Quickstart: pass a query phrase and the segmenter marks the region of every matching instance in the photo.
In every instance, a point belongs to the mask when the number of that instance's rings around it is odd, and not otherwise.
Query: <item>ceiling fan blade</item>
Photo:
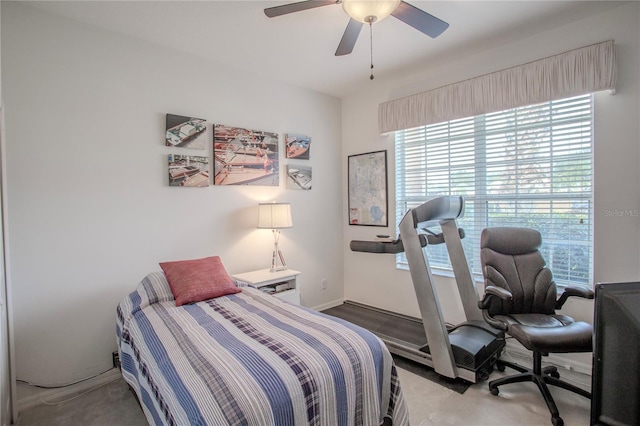
[[[337,49],[334,56],[341,56],[350,54],[352,52],[361,30],[364,24],[360,22],[353,19],[350,19]]]
[[[266,16],[271,18],[287,14],[301,11],[337,3],[337,0],[308,0],[299,2],[263,9]]]
[[[448,23],[402,0],[400,4],[392,13],[392,16],[402,21],[423,33],[433,38],[437,37],[445,31],[449,27]]]

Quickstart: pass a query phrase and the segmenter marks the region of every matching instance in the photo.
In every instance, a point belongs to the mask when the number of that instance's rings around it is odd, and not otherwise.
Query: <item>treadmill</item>
[[[330,308],[322,312],[347,320],[371,331],[383,340],[392,353],[431,367],[439,374],[452,379],[459,378],[474,383],[488,378],[505,345],[504,333],[489,326],[484,320],[478,305],[478,297],[462,246],[463,230],[457,227],[456,219],[464,213],[464,199],[459,196],[439,196],[431,199],[419,206],[408,211],[400,223],[400,238],[391,242],[369,241],[352,241],[350,247],[352,251],[383,254],[406,253],[412,279],[420,311],[421,318],[412,317],[350,301],[336,307]],[[427,244],[442,244],[446,244],[467,321],[455,326],[448,326],[444,321],[426,252]],[[436,234],[427,228],[439,225],[441,232]]]

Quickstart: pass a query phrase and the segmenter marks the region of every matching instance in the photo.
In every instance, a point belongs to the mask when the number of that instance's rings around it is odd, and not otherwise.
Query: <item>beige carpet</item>
[[[530,383],[508,385],[501,388],[499,396],[490,395],[486,382],[473,384],[463,395],[405,370],[398,369],[404,394],[410,413],[411,424],[415,426],[476,425],[551,425],[550,417],[546,406],[535,385]],[[134,426],[147,424],[142,412],[125,382],[121,379],[60,405],[42,405],[20,412],[19,426]],[[552,392],[566,426],[589,426],[590,401],[563,389],[552,388]],[[590,380],[588,376],[560,370],[562,377],[570,379],[579,385],[586,385]],[[503,373],[493,372],[492,378],[514,373],[508,369]]]
[[[407,371],[399,369],[399,373],[403,390],[409,409],[411,424],[415,426],[474,425],[508,426],[513,425],[523,426],[528,425],[551,425],[551,417],[543,399],[534,383],[513,384],[502,387],[498,396],[491,395],[486,382],[472,384],[464,394],[457,393]],[[590,422],[590,400],[560,388],[551,387],[551,391],[566,426],[588,426]],[[561,377],[583,388],[589,389],[590,376],[561,370]],[[492,373],[491,379],[516,373],[507,368],[504,373],[496,372]]]
[[[124,380],[120,378],[117,380],[61,404],[36,406],[19,413],[19,426],[140,426],[147,425],[146,419],[135,398]]]

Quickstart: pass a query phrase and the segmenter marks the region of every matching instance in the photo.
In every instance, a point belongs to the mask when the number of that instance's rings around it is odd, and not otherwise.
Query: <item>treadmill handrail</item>
[[[482,321],[481,312],[477,305],[478,297],[461,241],[465,232],[457,226],[456,219],[462,216],[464,211],[464,201],[462,196],[441,196],[429,199],[419,206],[408,211],[399,224],[400,238],[391,242],[361,241],[351,241],[351,250],[378,253],[398,253],[405,250],[407,261],[417,300],[423,327],[429,349],[431,365],[437,373],[451,378],[462,377],[465,373],[463,368],[459,369],[455,359],[451,343],[425,248],[425,244],[436,244],[445,243],[452,266],[459,295],[467,321]],[[441,233],[437,234],[422,228],[439,225]],[[403,348],[403,353],[410,353],[409,349]],[[428,236],[419,231],[428,232]]]
[[[404,252],[404,246],[401,239],[399,238],[391,242],[375,241],[370,241],[352,240],[350,243],[350,250],[357,252],[363,252],[381,254],[395,254]],[[424,235],[420,235],[420,242],[422,247],[426,246],[428,237]]]
[[[425,228],[429,226],[429,222],[439,222],[445,220],[454,220],[464,215],[464,200],[462,196],[439,196],[428,200],[419,206],[410,210],[413,220],[413,224],[415,228]]]
[[[458,377],[458,370],[455,362],[444,319],[426,254],[420,244],[416,227],[415,215],[407,213],[398,226],[404,244],[407,261],[409,265],[409,270],[413,284],[427,341],[431,351],[433,367],[436,372],[447,377],[454,378]]]
[[[455,363],[448,334],[426,252],[418,242],[418,229],[428,227],[429,222],[440,226],[452,266],[458,291],[467,320],[482,320],[481,313],[477,306],[477,294],[462,245],[461,239],[462,235],[455,220],[463,215],[464,201],[462,196],[441,196],[429,200],[408,212],[399,224],[400,233],[403,241],[410,272],[416,294],[426,336],[431,352],[434,369],[440,374],[454,378],[458,376],[457,367]]]

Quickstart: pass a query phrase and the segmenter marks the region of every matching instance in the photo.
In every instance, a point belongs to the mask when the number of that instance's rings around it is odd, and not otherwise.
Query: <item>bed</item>
[[[408,414],[393,359],[382,341],[368,331],[342,320],[302,307],[293,305],[253,288],[238,288],[231,294],[178,305],[165,272],[154,272],[146,276],[132,293],[118,305],[116,333],[123,377],[135,393],[149,423],[159,425],[350,425],[408,424]]]

